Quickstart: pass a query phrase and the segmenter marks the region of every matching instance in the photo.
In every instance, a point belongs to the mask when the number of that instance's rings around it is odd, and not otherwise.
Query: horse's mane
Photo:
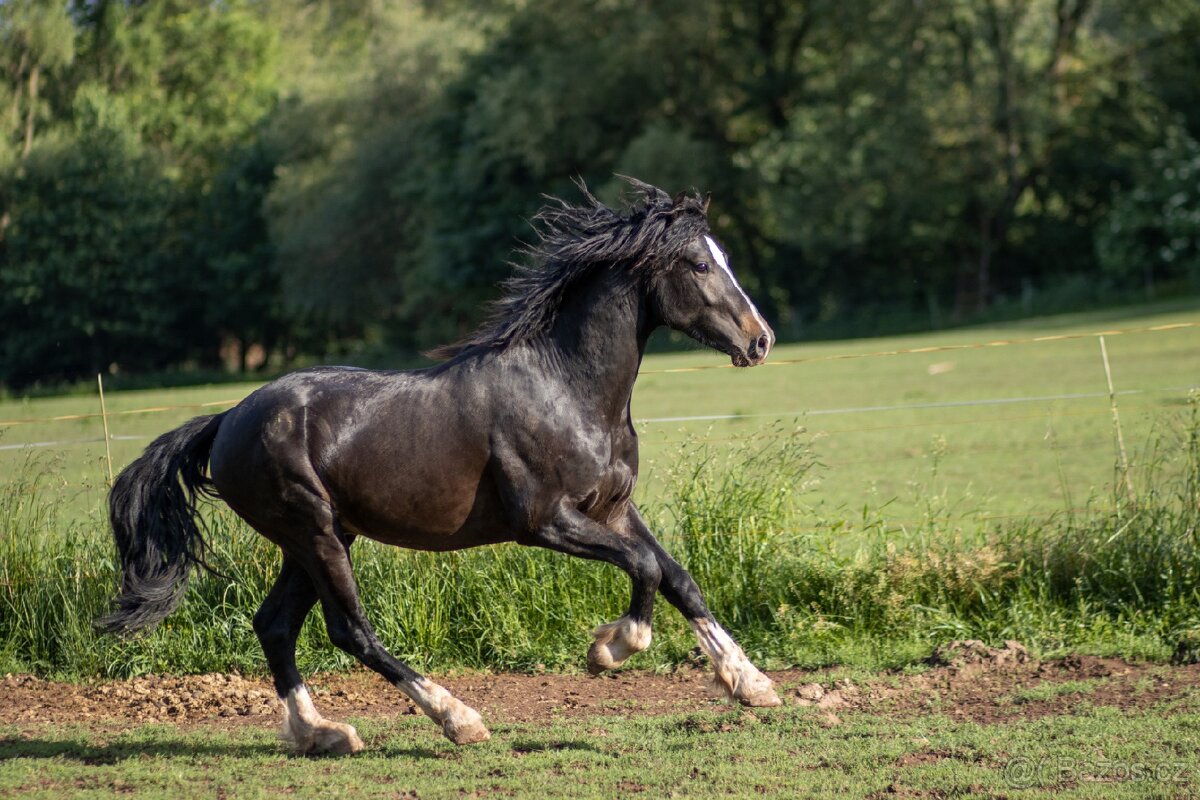
[[[624,269],[631,278],[666,267],[692,240],[707,233],[707,201],[694,194],[680,194],[673,200],[664,190],[623,175],[634,191],[633,201],[625,216],[597,201],[581,180],[576,182],[586,202],[576,206],[554,197],[532,218],[538,241],[521,249],[526,261],[514,265],[515,273],[502,284],[503,296],[492,305],[490,316],[477,331],[461,341],[432,349],[427,355],[438,360],[450,359],[471,348],[503,349],[515,343],[525,341],[550,328],[568,287],[598,267],[609,265]]]

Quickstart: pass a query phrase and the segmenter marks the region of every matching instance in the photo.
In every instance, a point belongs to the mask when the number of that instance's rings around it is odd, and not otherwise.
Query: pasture
[[[625,610],[628,581],[613,568],[510,545],[436,556],[361,543],[355,554],[365,605],[383,641],[417,668],[435,671],[489,716],[495,738],[473,749],[454,749],[376,677],[363,674],[329,643],[315,614],[305,626],[298,649],[303,672],[324,671],[317,700],[358,725],[370,749],[354,759],[299,759],[277,745],[265,667],[249,621],[277,569],[277,552],[220,507],[206,512],[218,566],[236,581],[198,574],[181,609],[153,634],[128,640],[97,637],[88,623],[108,605],[116,580],[101,504],[106,480],[99,418],[9,425],[2,442],[84,442],[0,451],[0,671],[17,674],[0,680],[0,796],[134,795],[322,795],[346,790],[370,796],[563,796],[664,795],[1117,797],[1194,795],[1198,684],[1195,662],[1200,653],[1200,409],[1189,397],[1200,373],[1200,328],[1109,334],[1107,343],[1136,495],[1114,491],[1115,440],[1103,366],[1095,337],[907,353],[899,351],[1173,325],[1200,320],[1195,307],[1157,307],[1116,315],[1084,315],[927,335],[779,347],[769,367],[736,372],[705,351],[647,357],[634,400],[645,461],[638,496],[666,544],[695,575],[717,616],[785,690],[784,708],[743,713],[704,699],[690,632],[675,611],[659,604],[653,646],[610,679],[581,675],[589,629]],[[251,384],[108,395],[112,435],[113,459],[119,470],[154,436],[215,403],[244,396]],[[967,638],[1021,641],[1040,660],[1008,668],[931,666],[924,662],[936,645]],[[131,676],[232,672],[238,706],[181,699]],[[3,420],[94,413],[96,399],[83,395],[3,403]],[[801,703],[798,688],[814,681],[844,694],[835,708]]]
[[[779,346],[764,368],[728,370],[726,358],[710,351],[648,355],[632,401],[642,446],[642,475],[636,496],[641,504],[656,504],[681,444],[703,439],[716,450],[797,426],[805,428],[818,466],[798,489],[813,526],[855,527],[878,510],[894,525],[916,525],[933,505],[968,522],[1043,516],[1083,507],[1091,497],[1108,497],[1117,459],[1104,370],[1095,337],[1035,342],[1029,339],[1200,321],[1195,302],[1104,313],[1070,315],[911,336]],[[1126,442],[1135,463],[1147,461],[1158,434],[1166,432],[1200,376],[1200,327],[1106,337]],[[0,426],[0,483],[11,483],[33,453],[55,477],[45,486],[74,517],[87,520],[99,512],[105,493],[105,454],[101,419],[87,418]],[[151,438],[198,414],[219,412],[259,384],[222,385],[110,393],[107,398],[114,469],[118,470],[140,453]],[[0,401],[0,422],[99,413],[95,392],[73,396]],[[1006,346],[888,355],[872,354],[1011,340],[1026,342]]]
[[[1192,797],[1200,787],[1194,754],[1200,745],[1197,669],[1139,668],[1087,658],[1080,663],[1033,665],[996,673],[932,671],[881,678],[843,673],[776,675],[790,700],[783,708],[743,712],[703,700],[698,678],[687,681],[694,692],[686,702],[669,690],[676,678],[625,672],[609,679],[524,677],[497,682],[504,693],[488,692],[488,676],[463,676],[449,683],[495,723],[491,741],[461,749],[445,742],[377,679],[358,675],[320,680],[318,701],[356,723],[369,748],[351,759],[290,757],[274,737],[273,715],[208,717],[205,722],[139,722],[99,686],[83,692],[52,684],[6,689],[21,700],[51,696],[62,709],[45,713],[56,722],[0,725],[0,796],[37,798],[126,796],[143,797],[496,797],[868,797],[1093,798]],[[802,705],[795,693],[799,682],[841,686],[836,703]]]

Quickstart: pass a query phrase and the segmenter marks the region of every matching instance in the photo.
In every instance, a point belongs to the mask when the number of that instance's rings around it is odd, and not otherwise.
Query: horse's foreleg
[[[488,739],[490,734],[477,712],[454,697],[444,688],[424,677],[390,654],[378,639],[362,609],[346,546],[334,536],[321,536],[314,542],[313,549],[306,561],[306,566],[314,581],[322,606],[329,635],[332,642],[402,690],[432,719],[441,725],[444,735],[456,744],[470,744]]]
[[[350,754],[362,750],[364,745],[352,726],[324,719],[315,708],[296,665],[295,656],[296,641],[305,618],[317,600],[317,594],[310,578],[293,559],[285,557],[280,575],[254,618],[254,628],[263,648],[283,710],[282,738],[302,753],[325,753]]]
[[[634,531],[654,550],[662,575],[660,590],[666,599],[683,614],[693,629],[701,648],[713,663],[716,684],[729,698],[747,706],[760,707],[778,706],[782,703],[774,690],[772,681],[758,670],[739,646],[717,622],[708,608],[696,583],[687,571],[667,553],[657,541],[635,508],[630,504],[628,517],[630,530]]]
[[[652,639],[651,623],[654,598],[661,576],[658,561],[653,551],[642,542],[640,537],[626,530],[622,523],[609,529],[574,509],[567,508],[561,511],[553,521],[527,537],[519,539],[522,543],[544,547],[575,556],[614,564],[626,572],[632,581],[631,600],[628,612],[618,620],[597,627],[593,633],[594,641],[589,649],[587,659],[589,673],[594,675],[619,666],[632,654],[647,649]]]

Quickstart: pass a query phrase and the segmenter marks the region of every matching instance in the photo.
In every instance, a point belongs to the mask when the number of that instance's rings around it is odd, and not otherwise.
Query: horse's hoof
[[[448,739],[457,745],[463,745],[479,743],[490,739],[490,731],[481,723],[465,727],[456,727],[444,726],[444,732]]]
[[[444,734],[449,740],[457,745],[472,744],[488,740],[491,734],[483,723],[479,714],[473,709],[455,700],[456,706],[443,718],[442,725]]]
[[[337,755],[351,755],[366,749],[364,744],[353,726],[339,723],[329,723],[330,728],[316,731],[315,740],[315,752]]]
[[[615,660],[608,644],[597,641],[590,646],[587,656],[587,670],[591,675],[596,676],[619,665],[621,662]]]
[[[354,727],[350,725],[322,720],[300,741],[296,741],[297,748],[303,755],[351,755],[364,750],[365,746]]]
[[[737,697],[737,700],[742,706],[760,708],[775,707],[782,705],[781,700],[772,687],[765,690],[756,692],[754,694],[742,697]]]
[[[618,667],[633,654],[644,650],[649,647],[652,635],[650,624],[635,622],[625,616],[613,622],[598,626],[593,633],[595,640],[589,649],[587,657],[587,670],[592,675],[598,675],[605,671]]]

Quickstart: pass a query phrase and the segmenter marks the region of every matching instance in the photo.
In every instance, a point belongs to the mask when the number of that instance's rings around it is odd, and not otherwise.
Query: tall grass
[[[799,499],[817,469],[803,433],[782,428],[733,448],[713,448],[701,440],[688,442],[672,460],[661,502],[646,511],[668,547],[692,571],[714,611],[755,659],[770,667],[848,663],[876,667],[908,664],[948,638],[1019,639],[1046,654],[1074,650],[1161,659],[1200,640],[1200,418],[1193,414],[1158,450],[1135,503],[1116,497],[1046,522],[1025,521],[990,530],[944,512],[935,499],[918,528],[900,530],[887,522],[886,509],[866,510],[862,527],[850,532],[837,525],[812,526]],[[264,661],[251,627],[252,614],[279,570],[279,552],[218,503],[203,510],[218,568],[226,577],[196,574],[183,607],[152,634],[125,639],[97,636],[89,622],[108,607],[117,579],[109,533],[100,515],[84,523],[65,523],[45,490],[54,472],[31,462],[0,495],[0,671],[30,671],[59,677],[124,676],[148,672],[263,671]],[[396,654],[419,668],[573,669],[582,667],[591,627],[621,615],[628,601],[628,579],[612,567],[511,544],[442,555],[407,551],[362,541],[355,546],[356,569],[366,608],[382,638]],[[678,614],[661,601],[655,617],[656,645],[630,663],[663,668],[691,657],[695,642]],[[305,671],[346,668],[351,660],[328,644],[318,612],[304,627],[299,652]]]

